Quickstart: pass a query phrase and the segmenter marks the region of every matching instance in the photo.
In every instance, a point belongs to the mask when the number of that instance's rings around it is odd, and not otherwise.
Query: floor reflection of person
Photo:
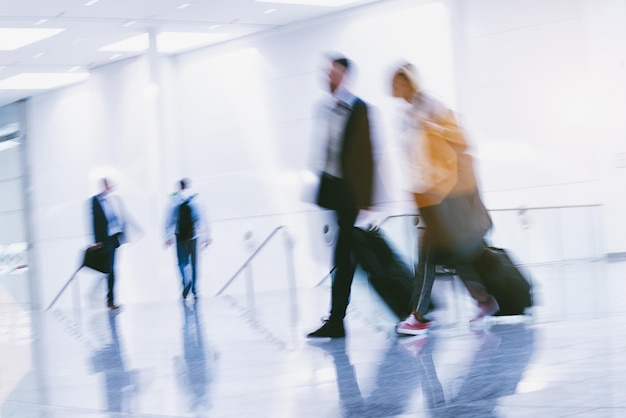
[[[534,345],[534,330],[524,324],[506,324],[493,326],[489,331],[478,332],[477,337],[481,340],[481,344],[477,351],[464,379],[455,395],[449,398],[443,407],[432,411],[432,418],[468,418],[472,417],[491,418],[497,418],[496,409],[499,398],[514,394],[533,353]]]
[[[358,383],[356,371],[346,350],[346,343],[344,339],[337,339],[332,341],[320,342],[313,341],[309,344],[323,349],[331,356],[335,367],[342,418],[374,418],[398,416],[407,413],[419,384],[423,377],[420,368],[406,349],[395,340],[391,341],[378,367],[374,384],[369,396],[364,398]]]
[[[131,399],[133,391],[131,390],[133,385],[132,372],[126,369],[121,349],[120,339],[117,326],[118,312],[107,312],[111,341],[106,345],[94,353],[91,359],[94,371],[100,373],[104,373],[105,379],[105,390],[107,401],[108,412],[130,412]]]
[[[457,390],[446,399],[445,392],[438,376],[433,355],[436,351],[436,339],[432,337],[417,337],[392,341],[378,366],[373,388],[368,397],[363,397],[357,378],[357,373],[346,350],[345,340],[334,340],[322,343],[314,342],[309,344],[323,349],[332,357],[336,372],[342,418],[364,418],[404,416],[415,411],[412,402],[417,395],[416,390],[421,387],[423,395],[423,408],[431,418],[463,418],[478,417],[483,418],[496,417],[495,408],[499,398],[514,394],[532,355],[534,342],[534,330],[522,324],[495,325],[490,331],[476,331],[476,337],[481,341],[472,362]]]
[[[207,352],[203,335],[201,323],[198,316],[199,305],[195,305],[191,306],[183,302],[184,315],[183,334],[183,356],[175,358],[175,364],[178,370],[179,381],[184,391],[189,397],[189,410],[197,414],[201,414],[211,407],[208,395],[208,391],[212,378],[210,371],[210,364],[207,360]]]

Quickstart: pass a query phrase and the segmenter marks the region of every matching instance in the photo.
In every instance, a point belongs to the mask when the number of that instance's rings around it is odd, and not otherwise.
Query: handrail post
[[[267,238],[257,247],[236,272],[226,283],[214,296],[220,296],[236,279],[240,274],[250,263],[256,256],[266,245],[279,231],[286,227],[282,225],[273,230]]]
[[[294,254],[293,247],[294,249],[294,242],[293,238],[286,228],[283,232],[284,236],[285,248],[287,255],[287,269],[288,289],[295,289],[296,287],[295,271]]]
[[[246,272],[246,296],[248,307],[248,309],[254,309],[255,304],[254,291],[254,286],[252,266],[248,263],[245,268]]]

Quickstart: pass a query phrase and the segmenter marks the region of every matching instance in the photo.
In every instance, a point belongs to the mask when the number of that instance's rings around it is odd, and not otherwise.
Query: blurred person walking
[[[166,217],[165,232],[166,239],[165,246],[170,247],[175,241],[178,266],[181,274],[182,298],[186,299],[190,291],[194,295],[194,299],[198,300],[197,282],[198,270],[197,266],[198,252],[198,241],[200,241],[203,247],[207,247],[212,242],[209,236],[208,224],[206,220],[197,194],[190,187],[190,179],[184,178],[178,182],[179,190],[173,194]]]
[[[395,328],[399,334],[418,335],[426,332],[431,324],[425,316],[429,306],[436,264],[454,268],[478,303],[479,313],[476,319],[496,313],[499,307],[494,297],[487,292],[483,282],[474,267],[474,262],[483,251],[485,246],[483,238],[492,226],[491,220],[481,200],[473,166],[473,159],[468,153],[466,139],[452,112],[441,103],[420,89],[417,72],[413,64],[405,63],[396,70],[392,78],[392,96],[403,100],[410,105],[405,115],[403,151],[407,159],[405,166],[407,185],[412,193],[421,218],[425,225],[419,236],[419,259],[415,274],[415,283],[411,300],[411,314]]]
[[[353,259],[353,228],[360,210],[371,206],[373,187],[373,161],[370,122],[367,104],[348,90],[346,84],[353,66],[352,62],[344,57],[336,57],[331,60],[327,74],[328,88],[331,95],[330,111],[326,117],[327,125],[327,136],[326,151],[320,176],[320,182],[316,201],[318,206],[335,211],[338,233],[334,249],[334,272],[331,290],[331,305],[330,316],[319,329],[308,334],[312,338],[323,337],[340,338],[345,336],[344,319],[349,301],[351,286],[355,269],[355,263]]]
[[[127,226],[126,216],[121,198],[119,196],[112,194],[114,187],[110,179],[104,177],[101,182],[103,188],[101,192],[91,198],[93,231],[95,246],[104,248],[104,253],[109,272],[107,276],[107,307],[112,310],[117,310],[121,307],[115,303],[115,256],[117,248],[126,242],[125,234]]]

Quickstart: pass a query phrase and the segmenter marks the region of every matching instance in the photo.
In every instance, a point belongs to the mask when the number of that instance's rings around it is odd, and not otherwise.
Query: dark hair
[[[186,189],[188,187],[189,183],[189,179],[188,178],[184,178],[179,181],[180,186],[181,190]]]
[[[350,68],[350,60],[344,57],[337,57],[332,60],[333,65],[334,64],[336,64],[341,66],[346,70],[344,71],[348,72]]]

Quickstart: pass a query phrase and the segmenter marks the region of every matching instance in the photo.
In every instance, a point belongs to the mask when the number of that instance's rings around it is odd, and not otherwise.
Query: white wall
[[[390,69],[403,57],[420,67],[424,86],[459,111],[477,149],[487,205],[491,208],[602,204],[606,226],[605,241],[608,252],[626,251],[624,169],[616,167],[616,154],[626,152],[621,115],[626,109],[624,68],[626,0],[447,0],[445,4],[405,0],[379,4],[159,61],[159,80],[152,80],[148,58],[139,58],[94,70],[90,80],[80,85],[34,97],[29,104],[29,137],[33,172],[34,226],[44,306],[77,266],[78,251],[90,241],[85,201],[97,191],[96,181],[102,174],[111,175],[145,234],[120,250],[118,291],[120,302],[137,302],[178,298],[179,288],[173,251],[162,248],[162,225],[167,195],[181,176],[189,176],[204,199],[211,221],[214,243],[202,261],[201,291],[212,295],[233,275],[254,247],[276,227],[286,224],[293,239],[297,286],[310,286],[318,282],[330,266],[330,252],[321,229],[329,220],[328,214],[301,200],[303,189],[301,171],[305,168],[319,123],[315,115],[316,106],[324,96],[323,53],[337,50],[354,59],[359,69],[352,90],[374,105],[382,155],[388,155],[399,109],[388,96]],[[283,287],[287,281],[284,243],[278,238],[251,268],[258,288]],[[100,306],[104,299],[104,284],[95,274],[81,275],[82,302]],[[151,96],[150,82],[158,82],[161,96]],[[67,307],[72,302],[70,292],[60,302]]]
[[[358,71],[352,90],[377,107],[372,109],[383,140],[388,138],[397,113],[396,104],[388,97],[390,70],[402,58],[417,63],[428,86],[446,101],[454,104],[455,94],[449,31],[445,9],[438,3],[403,1],[360,9],[333,17],[160,61],[158,81],[150,78],[149,58],[140,58],[96,69],[87,83],[34,97],[29,104],[29,137],[33,170],[35,241],[38,251],[44,308],[76,268],[80,249],[91,241],[86,200],[97,191],[97,181],[103,174],[114,178],[130,212],[144,231],[144,236],[119,250],[118,294],[121,303],[179,298],[178,275],[173,251],[162,248],[162,228],[166,199],[180,177],[188,176],[203,197],[210,218],[214,243],[201,262],[202,275],[201,292],[215,294],[240,266],[253,248],[276,227],[286,224],[294,241],[296,285],[314,286],[330,268],[330,248],[326,247],[323,225],[330,221],[328,214],[301,200],[302,190],[301,171],[306,168],[310,145],[314,138],[316,106],[324,96],[323,54],[330,51],[342,51],[357,63]],[[284,244],[280,236],[252,267],[257,290],[286,286],[287,273]],[[100,307],[104,300],[104,284],[99,275],[84,272],[79,276],[81,303]],[[153,80],[160,85],[160,98],[155,99],[150,93]],[[71,306],[72,290],[59,301],[60,306]]]
[[[487,205],[491,208],[502,208],[598,204],[603,205],[606,252],[626,252],[626,222],[623,215],[626,211],[625,169],[617,167],[616,159],[626,148],[626,131],[622,120],[626,110],[625,42],[626,38],[626,2],[621,0],[477,0],[471,1],[449,1],[454,11],[460,110],[469,129],[478,144],[482,178]]]

